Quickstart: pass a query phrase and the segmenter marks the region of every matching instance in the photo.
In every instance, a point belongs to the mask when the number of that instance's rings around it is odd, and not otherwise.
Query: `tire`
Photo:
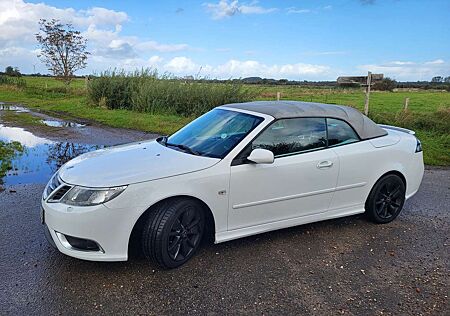
[[[156,206],[145,223],[142,232],[142,242],[143,252],[146,258],[164,268],[169,269],[175,268],[187,262],[195,253],[198,249],[202,240],[205,224],[205,216],[202,206],[193,199],[180,198],[162,203]]]
[[[405,196],[406,188],[402,179],[398,176],[394,174],[388,174],[379,179],[372,189],[366,202],[365,208],[368,218],[373,222],[382,224],[391,222],[398,216],[402,209],[405,201]]]

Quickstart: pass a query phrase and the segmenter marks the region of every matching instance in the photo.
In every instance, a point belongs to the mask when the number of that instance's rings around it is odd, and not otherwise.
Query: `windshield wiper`
[[[176,144],[168,143],[166,140],[165,145],[168,146],[176,147],[184,151],[194,155],[201,156],[201,153],[196,151],[185,145],[181,144]]]
[[[162,136],[156,139],[161,144],[167,147],[168,146],[175,147],[180,149],[184,151],[194,155],[200,156],[203,155],[199,152],[194,150],[188,146],[182,144],[178,144],[168,143],[168,136]]]
[[[161,136],[157,138],[156,141],[161,144],[166,145],[168,137],[169,136]]]

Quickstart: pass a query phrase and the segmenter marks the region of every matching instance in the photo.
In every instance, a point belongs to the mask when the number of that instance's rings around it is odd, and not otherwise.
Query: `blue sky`
[[[363,74],[369,70],[383,73],[398,80],[429,80],[436,75],[450,76],[450,1],[388,0],[368,0],[228,1],[223,0],[185,1],[46,1],[0,0],[0,69],[9,64],[16,65],[25,72],[46,71],[36,57],[36,45],[32,34],[37,31],[37,19],[55,17],[74,24],[89,41],[89,48],[92,53],[88,68],[80,73],[98,72],[113,67],[129,69],[151,67],[180,76],[197,74],[217,78],[256,76],[302,80],[334,80],[339,75],[352,75]]]

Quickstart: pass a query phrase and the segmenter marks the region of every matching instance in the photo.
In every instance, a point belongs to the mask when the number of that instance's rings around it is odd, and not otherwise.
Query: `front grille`
[[[58,201],[73,187],[66,185],[64,185],[59,188],[50,196],[49,201]]]
[[[48,198],[47,202],[57,202],[61,200],[64,196],[72,187],[73,186],[68,185],[61,181],[58,175],[59,174],[55,174],[48,184],[46,191],[46,195]]]
[[[51,179],[47,187],[46,195],[48,196],[57,188],[61,185],[61,183],[57,174],[55,174]]]

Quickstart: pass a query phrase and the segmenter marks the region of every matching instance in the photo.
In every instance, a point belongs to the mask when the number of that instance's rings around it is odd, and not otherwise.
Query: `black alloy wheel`
[[[405,193],[406,189],[403,180],[398,176],[394,174],[388,174],[380,179],[375,185],[370,194],[366,204],[366,212],[371,220],[377,223],[388,223],[395,219],[399,214],[403,207],[405,200]]]
[[[177,261],[181,261],[188,257],[197,247],[201,239],[203,227],[203,220],[201,214],[192,206],[188,206],[177,217],[172,226],[169,236],[167,251],[171,259]]]
[[[159,204],[150,210],[150,214],[142,230],[142,247],[145,257],[150,260],[167,269],[175,268],[187,262],[195,253],[198,249],[201,243],[205,227],[205,215],[203,207],[200,203],[195,200],[187,198],[177,198]]]

